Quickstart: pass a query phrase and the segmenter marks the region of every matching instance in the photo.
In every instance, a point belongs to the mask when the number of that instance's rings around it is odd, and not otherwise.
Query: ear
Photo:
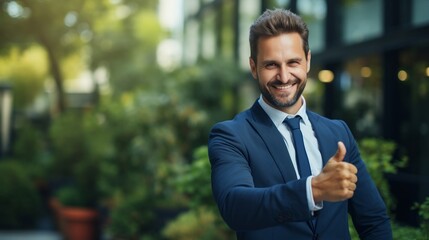
[[[253,79],[257,79],[257,68],[256,64],[252,58],[250,56],[249,58],[249,63],[252,75],[255,78]]]
[[[310,49],[307,55],[307,73],[309,73],[311,64],[311,52]]]

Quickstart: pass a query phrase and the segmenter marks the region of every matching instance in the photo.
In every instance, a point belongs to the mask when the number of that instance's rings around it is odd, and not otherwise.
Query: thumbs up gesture
[[[343,161],[346,153],[346,148],[342,142],[338,142],[338,149],[335,155],[331,157],[327,163],[324,167],[319,175],[313,177],[311,184],[312,185],[313,197],[315,202],[328,201],[334,202],[348,199],[352,197],[356,188],[357,176],[356,177],[357,168],[352,164]]]

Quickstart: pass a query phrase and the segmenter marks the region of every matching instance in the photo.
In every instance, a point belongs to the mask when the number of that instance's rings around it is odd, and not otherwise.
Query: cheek
[[[297,68],[290,72],[292,73],[290,74],[294,75],[297,78],[302,80],[306,79],[307,75],[307,69],[303,68]]]
[[[268,83],[270,83],[272,79],[271,77],[270,77],[265,74],[259,74],[259,84],[262,85],[268,85]]]

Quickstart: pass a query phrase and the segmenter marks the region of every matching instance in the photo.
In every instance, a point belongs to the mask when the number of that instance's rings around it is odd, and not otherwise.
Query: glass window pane
[[[249,45],[249,31],[250,27],[254,21],[259,15],[261,6],[259,0],[240,0],[239,8],[240,14],[240,22],[239,31],[240,29],[239,36],[239,49],[240,65],[242,69],[249,69],[250,46]]]
[[[313,53],[323,50],[325,46],[325,22],[327,9],[325,0],[301,0],[297,2],[297,6],[299,14],[304,20],[307,24],[310,32],[309,37],[309,42],[310,48]]]
[[[348,1],[343,1],[342,10],[343,15],[342,38],[345,43],[354,43],[362,41],[371,38],[379,36],[382,34],[382,5],[383,7],[382,0],[352,0]]]
[[[429,0],[413,0],[412,3],[412,23],[415,25],[420,25],[425,23],[429,23]]]
[[[342,118],[347,122],[357,138],[380,136],[381,132],[380,125],[382,109],[382,78],[381,59],[379,55],[372,55],[351,60],[346,62],[343,71],[339,77],[340,83],[341,95],[343,96],[342,103]]]

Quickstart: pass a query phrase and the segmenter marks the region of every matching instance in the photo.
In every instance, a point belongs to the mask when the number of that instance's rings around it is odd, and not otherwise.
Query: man
[[[212,191],[222,216],[227,224],[236,231],[238,239],[254,240],[279,239],[312,239],[341,240],[350,239],[348,224],[349,213],[361,239],[387,240],[392,238],[390,223],[385,206],[361,159],[356,143],[347,125],[342,121],[328,119],[306,109],[305,99],[302,95],[305,87],[310,66],[311,55],[308,44],[308,28],[300,17],[287,10],[266,10],[250,28],[250,42],[251,54],[249,62],[253,77],[258,81],[261,95],[251,108],[239,114],[232,120],[216,124],[211,131],[209,139],[209,155],[212,168]]]

